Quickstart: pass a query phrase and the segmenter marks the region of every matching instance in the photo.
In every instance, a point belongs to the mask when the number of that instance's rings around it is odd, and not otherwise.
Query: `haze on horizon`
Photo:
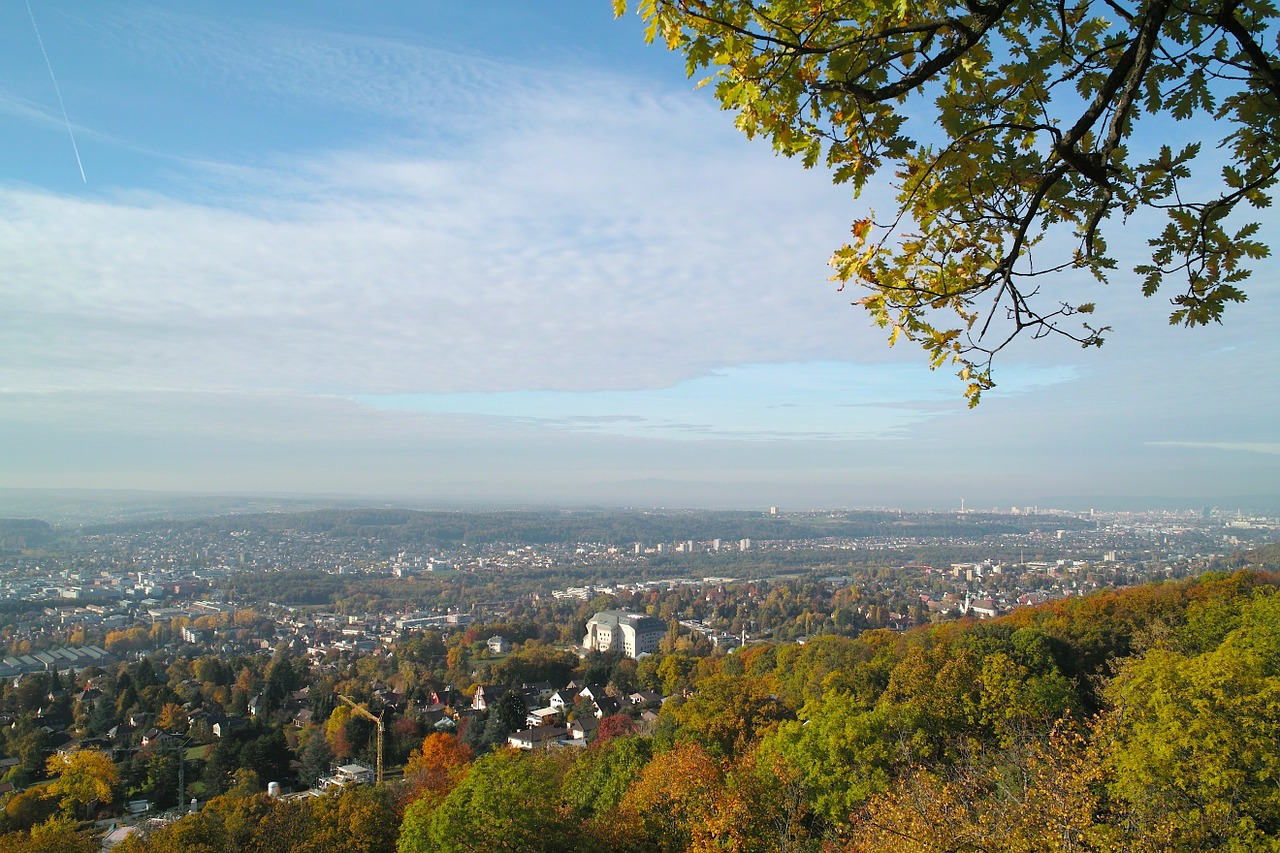
[[[84,181],[24,6],[0,9],[0,209],[0,489],[77,488],[239,493],[404,496],[448,502],[705,506],[1020,506],[1052,495],[1209,497],[1273,494],[1280,470],[1276,263],[1264,261],[1247,284],[1250,300],[1213,329],[1170,329],[1163,297],[1144,300],[1131,276],[1119,272],[1109,287],[1078,281],[1114,329],[1101,351],[1083,351],[1062,341],[1020,342],[997,367],[997,388],[971,413],[951,372],[929,373],[915,350],[893,350],[828,279],[826,260],[861,211],[888,207],[883,187],[861,198],[739,136],[707,94],[685,79],[680,59],[644,42],[635,17],[614,22],[608,0],[571,0],[550,13],[515,2],[390,4],[245,2],[83,5],[45,0],[31,3],[74,130]]]

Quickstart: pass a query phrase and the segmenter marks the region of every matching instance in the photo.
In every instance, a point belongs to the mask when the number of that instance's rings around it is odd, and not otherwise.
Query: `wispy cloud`
[[[196,16],[157,7],[125,7],[83,23],[118,44],[121,50],[153,74],[157,70],[211,90],[231,90],[244,97],[286,106],[333,109],[420,121],[435,111],[446,110],[456,117],[481,114],[478,105],[489,102],[506,86],[517,85],[520,79],[510,68],[481,56],[431,48],[402,40],[312,28],[293,22],[284,25],[266,17]]]
[[[30,135],[32,157],[8,156],[0,200],[0,482],[94,484],[413,489],[424,483],[537,495],[632,481],[708,484],[698,495],[748,482],[763,496],[778,482],[801,494],[806,484],[876,502],[883,489],[930,494],[1085,493],[1104,488],[1184,489],[1190,479],[1243,485],[1271,475],[1275,461],[1274,328],[1280,299],[1263,279],[1228,326],[1180,334],[1120,276],[1112,287],[1068,281],[1074,297],[1105,302],[1118,331],[1098,355],[1052,340],[1002,353],[996,390],[971,414],[950,371],[928,372],[910,345],[886,354],[883,338],[829,281],[825,260],[867,208],[891,209],[882,185],[861,198],[737,135],[726,116],[676,76],[667,84],[583,66],[568,46],[562,64],[500,60],[497,48],[449,47],[384,25],[332,30],[288,4],[203,16],[135,5],[87,7],[56,36],[79,37],[83,67],[62,73],[94,183],[83,190],[68,152],[49,162],[44,188],[32,163],[64,130],[36,96],[44,74],[6,74],[0,86],[0,123]]]
[[[525,391],[488,393],[363,395],[353,398],[373,408],[439,414],[467,414],[498,418],[533,419],[549,428],[625,436],[659,436],[676,439],[797,440],[847,440],[901,436],[907,428],[963,408],[950,377],[902,366],[822,362],[775,364],[749,364],[726,368],[657,389],[583,392]],[[1033,369],[1012,367],[1005,394],[1019,394],[1075,379],[1074,371],[1063,368]]]
[[[1270,455],[1280,455],[1280,442],[1222,442],[1200,441],[1152,441],[1147,444],[1156,447],[1175,447],[1199,450],[1212,450]]]
[[[824,257],[839,237],[839,194],[758,150],[711,135],[696,146],[700,130],[721,118],[687,102],[672,144],[691,143],[675,163],[656,144],[672,132],[667,104],[606,93],[568,122],[563,104],[551,97],[520,137],[488,136],[463,157],[451,159],[354,151],[328,153],[275,170],[220,168],[194,194],[187,174],[183,199],[159,191],[80,199],[15,188],[0,188],[0,270],[11,285],[0,295],[0,308],[17,321],[0,332],[9,357],[0,369],[0,383],[12,387],[170,387],[328,388],[353,392],[505,390],[527,387],[583,389],[661,386],[728,363],[847,357],[852,312],[825,279]]]

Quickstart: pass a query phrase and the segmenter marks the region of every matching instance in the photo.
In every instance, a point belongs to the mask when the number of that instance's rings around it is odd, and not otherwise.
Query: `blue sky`
[[[1234,496],[1275,493],[1280,466],[1276,270],[1268,260],[1249,282],[1251,301],[1216,329],[1170,329],[1163,299],[1144,300],[1123,271],[1107,286],[1062,280],[1072,294],[1088,293],[1115,330],[1102,350],[1085,352],[1061,342],[1018,343],[998,367],[998,387],[970,412],[950,371],[930,373],[915,350],[886,350],[884,339],[829,281],[826,260],[867,208],[888,209],[889,188],[878,184],[861,198],[743,138],[665,50],[645,45],[635,16],[615,22],[608,0],[548,4],[393,2],[91,4],[30,0],[66,108],[85,180],[24,3],[0,5],[0,486],[397,495],[441,502],[658,504],[672,506],[1024,505],[1057,496]]]

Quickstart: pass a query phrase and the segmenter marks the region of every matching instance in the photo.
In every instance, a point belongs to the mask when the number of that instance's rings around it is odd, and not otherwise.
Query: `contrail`
[[[56,95],[61,109],[68,132],[75,157],[83,182],[87,184],[87,180],[72,127],[59,86],[41,36],[31,7],[30,0],[25,0],[27,10],[42,54],[51,78]]]

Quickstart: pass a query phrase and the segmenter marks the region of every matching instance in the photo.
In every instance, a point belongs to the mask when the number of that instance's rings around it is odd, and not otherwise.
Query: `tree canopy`
[[[49,786],[50,793],[60,798],[65,809],[73,814],[79,805],[87,809],[96,803],[111,801],[120,782],[119,770],[106,753],[95,749],[83,749],[67,753],[56,753],[48,758],[46,768],[48,773],[57,777]]]
[[[499,747],[475,760],[463,741],[442,733],[429,734],[410,758],[402,782],[342,789],[302,798],[264,796],[257,772],[270,762],[250,748],[268,736],[237,733],[238,752],[217,766],[240,767],[235,787],[196,813],[121,843],[120,853],[301,851],[597,851],[902,853],[908,851],[1237,851],[1280,849],[1280,575],[1243,571],[1069,598],[993,620],[946,621],[901,632],[877,629],[857,637],[817,636],[802,643],[758,643],[730,654],[713,654],[679,670],[685,695],[664,703],[656,722],[631,721],[585,748],[526,752]],[[82,805],[121,787],[71,794],[75,764],[93,764],[101,754],[86,750],[56,759],[57,779],[10,799],[0,816],[0,851],[88,850],[71,829]],[[324,743],[323,729],[314,723],[310,743]]]
[[[834,279],[861,287],[860,303],[890,338],[915,341],[927,351],[931,368],[957,364],[971,405],[992,385],[992,358],[1018,335],[1063,335],[1086,347],[1100,346],[1110,328],[1094,318],[1095,304],[1041,284],[1051,274],[1065,284],[1089,274],[1103,282],[1118,263],[1105,238],[1121,227],[1147,226],[1150,258],[1134,267],[1145,296],[1169,286],[1172,324],[1195,326],[1220,321],[1227,306],[1247,299],[1239,284],[1250,275],[1249,263],[1270,253],[1243,210],[1269,206],[1280,163],[1280,59],[1275,5],[1267,0],[797,0],[638,0],[650,37],[685,55],[690,76],[713,68],[716,97],[748,137],[765,136],[779,153],[831,169],[834,180],[862,191],[874,174],[892,170],[897,208],[885,218],[863,213],[852,225],[853,240],[833,255]],[[1218,168],[1218,180],[1206,179],[1205,168]],[[615,0],[618,15],[629,3]]]

